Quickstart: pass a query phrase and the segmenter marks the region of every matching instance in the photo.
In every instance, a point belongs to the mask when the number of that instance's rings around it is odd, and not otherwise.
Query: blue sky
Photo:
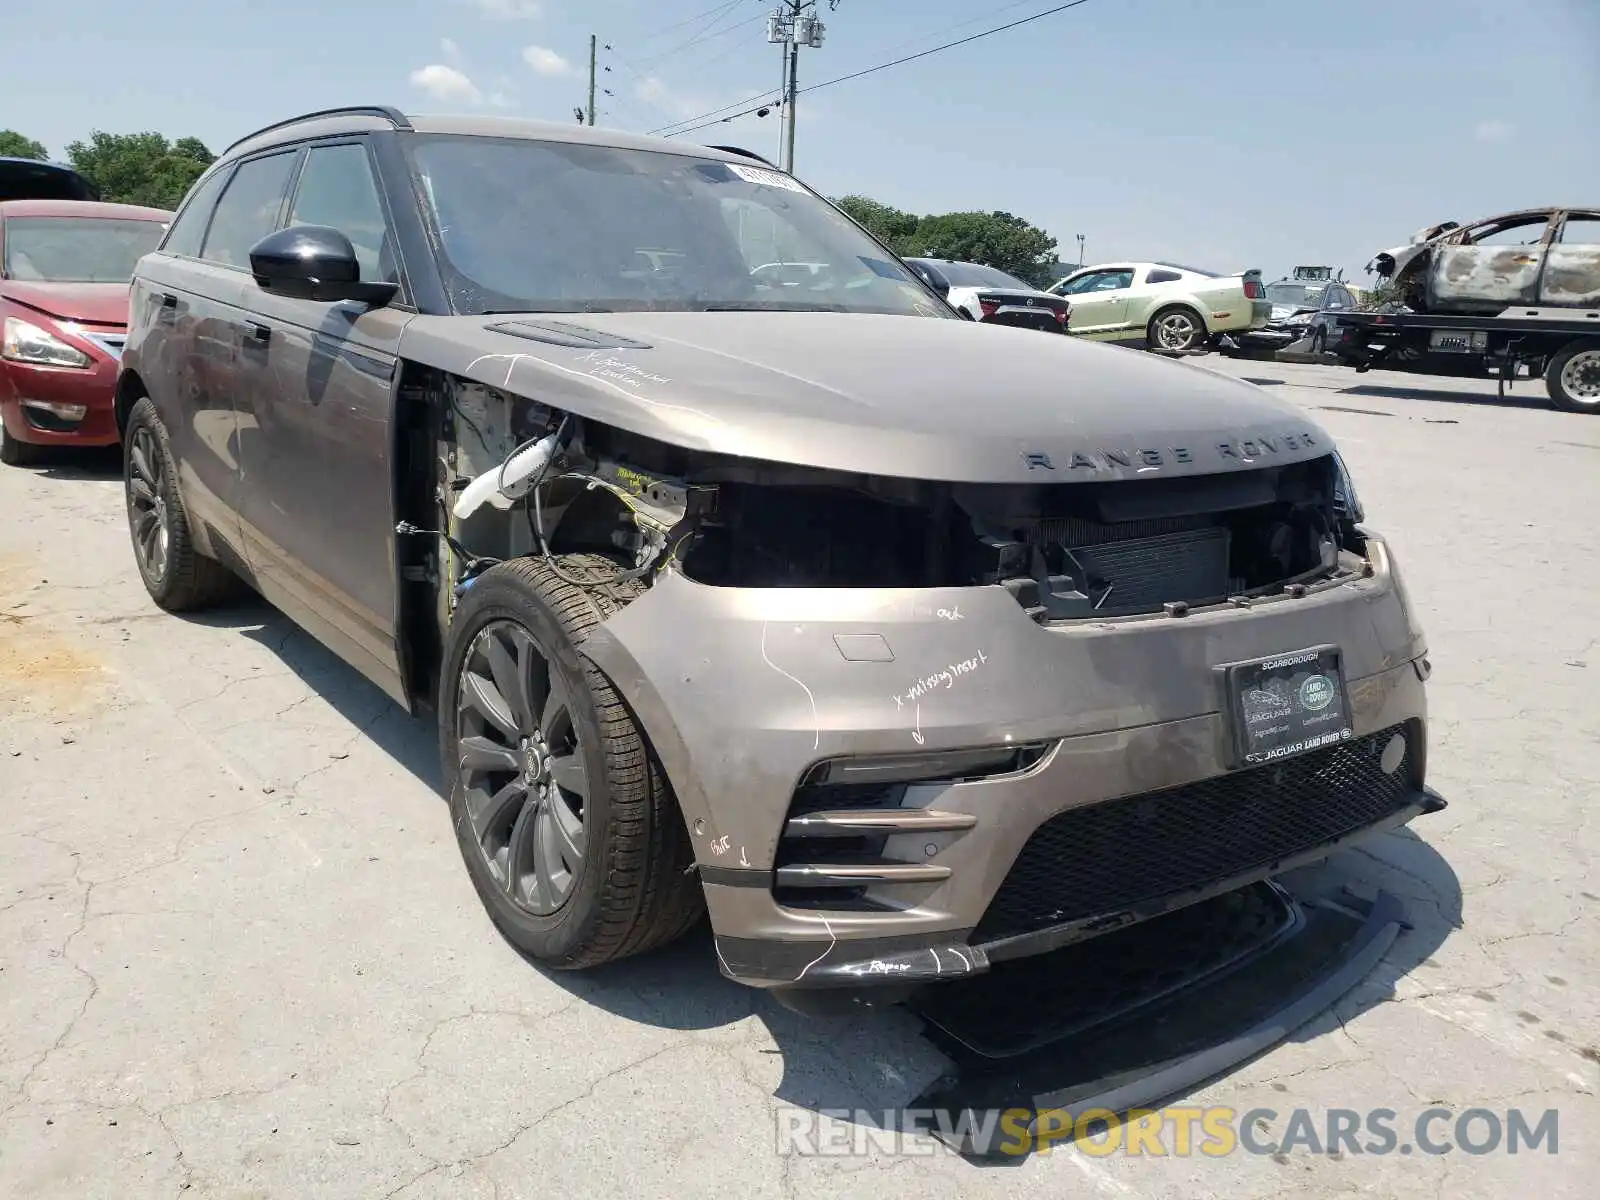
[[[859,192],[917,212],[1002,208],[1049,229],[1069,260],[1083,232],[1089,260],[1162,258],[1220,269],[1262,268],[1273,279],[1297,263],[1335,263],[1359,284],[1366,258],[1425,224],[1552,202],[1600,204],[1600,0],[1335,0],[1090,0],[1078,8],[948,52],[802,97],[796,171],[828,195]],[[568,120],[585,95],[589,33],[613,48],[603,53],[601,123],[643,132],[778,86],[779,48],[766,44],[763,18],[774,0],[311,0],[167,0],[164,9],[81,0],[69,19],[11,22],[0,51],[0,124],[42,140],[54,155],[93,129],[198,136],[216,151],[251,129],[299,112],[344,103],[388,102],[413,112],[478,111]],[[1052,7],[1057,0],[839,0],[822,48],[801,50],[801,85],[822,81]],[[778,121],[749,117],[690,135],[776,153]]]

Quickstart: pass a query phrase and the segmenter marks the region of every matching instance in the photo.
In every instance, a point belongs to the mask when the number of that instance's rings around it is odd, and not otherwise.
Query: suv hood
[[[401,356],[590,418],[685,448],[833,470],[956,482],[1053,482],[1207,474],[1314,458],[1332,451],[1334,440],[1304,414],[1251,384],[1195,366],[1121,348],[958,320],[834,313],[717,312],[413,318],[402,335]]]
[[[58,320],[74,321],[88,324],[126,326],[128,318],[130,285],[126,283],[67,283],[37,282],[3,279],[0,283],[0,296],[36,310]]]

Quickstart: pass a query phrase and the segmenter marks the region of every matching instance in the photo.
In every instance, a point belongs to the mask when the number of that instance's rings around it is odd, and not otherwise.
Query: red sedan
[[[138,206],[84,201],[16,200],[0,202],[0,411],[0,462],[19,465],[35,459],[46,446],[111,446],[119,441],[113,413],[114,386],[128,318],[129,281],[138,258],[157,247],[172,213]]]

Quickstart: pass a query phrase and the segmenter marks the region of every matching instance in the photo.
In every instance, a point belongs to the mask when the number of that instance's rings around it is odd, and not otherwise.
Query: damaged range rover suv
[[[588,967],[670,941],[708,913],[722,971],[802,1008],[845,996],[885,997],[1071,943],[1280,872],[1442,805],[1425,786],[1425,643],[1387,543],[1368,528],[1330,436],[1253,385],[1126,350],[964,321],[895,257],[816,193],[750,155],[555,124],[415,117],[376,107],[311,114],[255,134],[227,150],[190,192],[163,245],[138,264],[118,395],[133,551],[150,595],[174,612],[221,600],[243,579],[409,710],[436,712],[451,815],[468,871],[491,917],[516,946],[555,967]],[[808,263],[798,286],[776,286],[762,265]]]

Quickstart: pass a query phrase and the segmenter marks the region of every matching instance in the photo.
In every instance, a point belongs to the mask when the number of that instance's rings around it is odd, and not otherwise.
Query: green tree
[[[136,204],[174,210],[197,178],[216,157],[196,138],[183,138],[172,144],[161,134],[150,132],[117,135],[95,130],[88,141],[75,141],[66,148],[71,165],[98,186],[105,201]]]
[[[44,145],[13,130],[0,130],[0,157],[6,157],[41,160],[48,160],[48,154]]]
[[[964,212],[925,217],[920,220],[903,253],[981,263],[1002,270],[1036,286],[1045,287],[1052,281],[1057,245],[1056,239],[1021,218],[1005,212]]]
[[[907,253],[904,247],[917,229],[920,218],[864,196],[850,195],[835,201],[837,206],[898,253]]]

